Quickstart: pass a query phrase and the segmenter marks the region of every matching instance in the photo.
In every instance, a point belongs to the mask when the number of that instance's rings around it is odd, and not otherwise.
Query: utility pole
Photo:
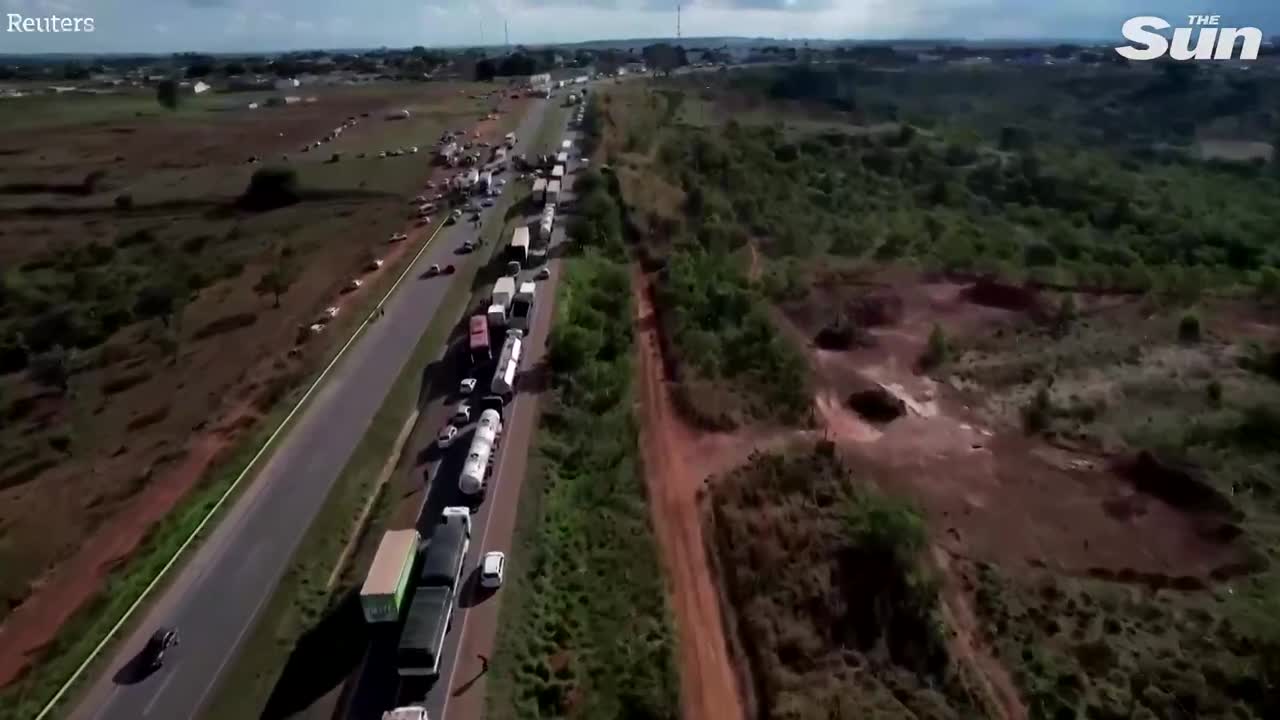
[[[681,22],[682,4],[677,2],[677,40],[681,39],[682,35],[681,26]]]
[[[509,35],[509,27],[508,22],[504,17],[504,42],[506,46],[506,51],[508,55],[511,53]]]

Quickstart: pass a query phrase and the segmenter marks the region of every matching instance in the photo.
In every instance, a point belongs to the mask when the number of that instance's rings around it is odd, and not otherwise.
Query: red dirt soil
[[[691,719],[746,719],[741,692],[724,633],[724,621],[702,533],[702,521],[698,498],[707,476],[729,469],[750,453],[750,440],[743,435],[714,435],[694,430],[680,418],[670,398],[658,334],[658,325],[647,278],[638,269],[633,272],[633,292],[637,312],[640,437],[653,521],[667,575],[679,640],[678,666],[681,678],[682,718]]]
[[[948,554],[936,545],[933,549],[934,562],[942,569],[943,580],[940,607],[944,622],[953,631],[948,638],[948,646],[952,655],[974,670],[974,674],[998,720],[1027,720],[1028,712],[1008,671],[982,641],[983,633],[970,604],[968,595],[960,585],[959,578],[951,571]]]
[[[0,688],[20,679],[74,613],[99,592],[109,573],[121,565],[137,550],[151,528],[160,521],[189,493],[248,429],[255,426],[261,415],[254,410],[253,391],[264,389],[253,379],[270,377],[279,358],[266,358],[245,374],[241,388],[225,396],[248,398],[229,407],[208,430],[192,434],[172,465],[152,479],[109,518],[91,531],[73,554],[32,584],[30,595],[0,623]],[[436,224],[424,227],[404,227],[411,240],[385,247],[383,269],[364,275],[367,282],[397,266],[398,261],[410,247],[415,249]],[[481,120],[473,126],[485,139],[497,139],[498,121]],[[455,171],[444,167],[432,171],[432,178],[439,184]],[[332,303],[341,307],[350,304],[357,294],[338,295]]]
[[[1202,576],[1242,561],[1242,547],[1215,539],[1213,531],[1229,519],[1206,513],[1190,514],[1142,492],[1110,469],[1111,459],[1053,446],[1013,428],[985,428],[961,393],[917,374],[913,368],[934,323],[941,324],[952,338],[979,334],[1015,319],[1019,313],[970,303],[966,286],[953,283],[904,281],[892,287],[904,300],[904,318],[897,326],[871,329],[876,346],[836,353],[810,347],[809,355],[817,380],[816,408],[828,434],[887,491],[906,493],[924,509],[946,550],[958,556],[997,562],[1011,570],[1033,566],[1079,575],[1107,572],[1175,577]],[[851,389],[865,387],[868,382],[880,383],[907,403],[907,415],[887,425],[870,424],[848,408],[844,401]],[[790,326],[790,331],[808,341],[813,329]]]

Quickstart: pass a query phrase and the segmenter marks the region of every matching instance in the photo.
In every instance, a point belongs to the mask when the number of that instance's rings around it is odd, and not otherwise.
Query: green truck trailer
[[[365,619],[369,623],[398,622],[406,603],[406,597],[413,581],[413,570],[419,543],[419,534],[415,529],[387,531],[384,535],[377,549],[374,560],[360,594],[360,599]]]

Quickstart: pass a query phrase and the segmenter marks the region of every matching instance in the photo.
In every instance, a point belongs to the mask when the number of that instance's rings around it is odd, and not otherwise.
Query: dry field
[[[410,228],[408,199],[444,172],[431,166],[431,147],[446,127],[499,138],[522,101],[486,96],[492,86],[444,83],[298,90],[316,101],[250,111],[245,105],[258,97],[218,96],[191,100],[176,113],[159,112],[151,98],[110,97],[96,107],[84,98],[69,98],[64,109],[38,97],[37,114],[58,119],[43,128],[24,124],[22,100],[1,105],[0,186],[0,338],[6,359],[0,383],[0,616],[0,683],[12,680],[59,626],[140,543],[152,527],[341,342],[381,278],[391,277],[401,256],[435,227]],[[254,171],[267,163],[296,169],[303,201],[274,211],[248,214],[234,205]],[[330,329],[305,341],[304,329],[329,305],[341,308]],[[159,309],[142,298],[180,279],[185,290]],[[332,142],[304,154],[298,152],[352,116],[359,122]],[[378,160],[379,150],[419,145],[420,153]],[[278,297],[262,278],[274,271],[287,278]],[[12,361],[16,347],[41,360],[26,367]],[[410,243],[387,244],[391,232],[412,231]],[[409,108],[411,119],[388,121],[388,111]],[[481,119],[499,102],[504,112],[496,121]],[[344,285],[358,276],[364,287],[344,293]],[[50,356],[63,373],[49,373]]]

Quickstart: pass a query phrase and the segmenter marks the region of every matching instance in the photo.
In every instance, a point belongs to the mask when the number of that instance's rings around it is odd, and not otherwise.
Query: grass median
[[[510,571],[499,623],[500,632],[489,678],[486,716],[500,720],[546,717],[676,717],[679,708],[673,650],[674,642],[645,495],[631,405],[631,333],[628,277],[624,266],[591,254],[565,261],[550,343],[553,390],[545,399],[535,443],[536,453],[521,493]]]

